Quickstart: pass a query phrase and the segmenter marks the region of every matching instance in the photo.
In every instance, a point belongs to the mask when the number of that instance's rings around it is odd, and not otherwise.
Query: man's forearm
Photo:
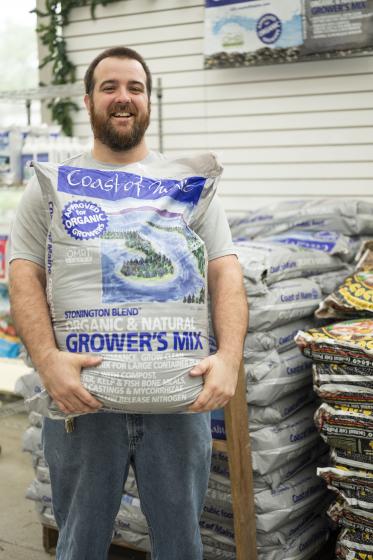
[[[18,259],[13,261],[10,266],[9,284],[11,307],[11,311],[17,332],[27,349],[36,368],[40,367],[50,351],[56,349],[56,345],[45,292],[45,273],[42,267],[32,262],[26,260]]]
[[[213,327],[218,349],[219,351],[232,360],[232,365],[238,367],[241,360],[244,340],[247,332],[248,322],[248,308],[246,294],[243,286],[241,269],[236,257],[230,257],[223,266],[219,266],[219,272],[212,276],[210,288]],[[214,266],[214,262],[210,263]]]

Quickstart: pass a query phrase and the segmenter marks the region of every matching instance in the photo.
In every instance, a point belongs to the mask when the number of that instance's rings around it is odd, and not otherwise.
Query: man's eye
[[[110,92],[114,91],[114,87],[110,87],[108,86],[102,89],[104,90],[102,91],[106,92]]]

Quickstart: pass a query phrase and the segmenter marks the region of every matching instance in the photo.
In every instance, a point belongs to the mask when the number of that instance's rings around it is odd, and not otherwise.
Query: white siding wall
[[[217,152],[225,167],[224,177],[220,185],[220,193],[228,212],[240,212],[275,199],[320,196],[373,198],[373,56],[347,59],[246,68],[211,70],[203,70],[204,3],[200,1],[170,0],[122,0],[96,10],[97,20],[92,20],[88,8],[75,8],[65,34],[70,57],[77,66],[79,80],[94,56],[107,47],[123,44],[139,51],[147,61],[154,77],[154,85],[161,76],[163,87],[163,124],[165,153],[174,156],[208,149]],[[158,149],[157,97],[154,91],[152,102],[153,120],[148,132],[148,143],[151,148]],[[90,135],[89,121],[83,108],[76,116],[75,134],[85,137]]]

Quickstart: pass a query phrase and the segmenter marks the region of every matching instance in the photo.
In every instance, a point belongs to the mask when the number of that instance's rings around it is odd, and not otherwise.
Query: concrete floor
[[[26,413],[0,418],[0,445],[2,449],[0,455],[0,560],[55,560],[55,554],[46,553],[43,547],[42,536],[42,527],[33,502],[25,498],[25,492],[34,477],[30,454],[21,451],[22,445],[22,436],[29,424]],[[107,560],[141,560],[147,558],[144,553],[124,549],[120,547],[112,546]]]
[[[25,499],[25,492],[34,477],[30,454],[21,451],[21,438],[23,433],[28,425],[28,419],[26,414],[20,414],[0,419],[0,445],[2,449],[0,456],[0,560],[53,560],[55,556],[44,551],[42,541],[42,528],[34,506],[34,502]]]

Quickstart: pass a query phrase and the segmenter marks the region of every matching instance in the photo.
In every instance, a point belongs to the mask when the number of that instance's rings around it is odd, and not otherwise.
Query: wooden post
[[[233,507],[236,551],[236,560],[257,560],[256,541],[256,529],[251,450],[249,434],[248,412],[246,398],[246,386],[243,362],[240,368],[237,389],[235,395],[224,409],[226,435],[230,476]]]

